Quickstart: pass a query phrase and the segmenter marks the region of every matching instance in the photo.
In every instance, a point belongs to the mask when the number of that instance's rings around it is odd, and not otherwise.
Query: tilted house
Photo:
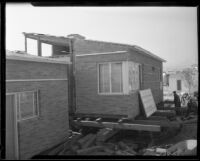
[[[68,137],[69,124],[68,119],[68,66],[69,62],[66,60],[60,60],[29,55],[25,53],[18,53],[7,51],[6,54],[6,159],[28,159],[49,148],[58,144]]]
[[[52,57],[63,55],[69,56],[72,63],[70,70],[71,75],[70,80],[70,95],[72,102],[70,102],[70,109],[78,115],[82,116],[87,115],[92,116],[97,115],[103,117],[119,117],[123,116],[133,118],[141,113],[140,112],[139,90],[151,88],[156,103],[162,102],[163,98],[162,73],[164,60],[148,51],[138,46],[107,42],[90,40],[85,39],[85,37],[77,34],[73,34],[63,37],[40,34],[28,33],[24,33],[26,50],[28,49],[27,44],[27,39],[35,39],[38,49],[37,53],[40,57],[43,50],[44,43],[51,45],[50,51]]]

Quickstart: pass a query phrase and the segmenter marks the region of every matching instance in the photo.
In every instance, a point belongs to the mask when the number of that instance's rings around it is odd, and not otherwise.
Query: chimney
[[[70,34],[66,36],[68,37],[66,38],[71,38],[75,39],[84,40],[86,38],[84,36],[77,34]]]

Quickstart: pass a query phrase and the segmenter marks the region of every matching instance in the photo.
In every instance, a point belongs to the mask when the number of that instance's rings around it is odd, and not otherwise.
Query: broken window
[[[138,90],[140,87],[140,75],[139,70],[140,72],[139,68],[139,64],[138,63],[130,62],[129,63],[129,90],[130,92],[136,90]]]
[[[32,55],[36,55],[37,57],[38,53],[38,47],[37,40],[32,39],[28,38],[27,39],[27,53]]]
[[[52,45],[51,44],[41,43],[42,52],[42,56],[52,56]]]
[[[17,97],[18,107],[17,105],[18,112],[17,116],[19,121],[22,120],[28,119],[31,118],[38,116],[38,92],[36,91],[28,91],[24,92],[18,93]]]

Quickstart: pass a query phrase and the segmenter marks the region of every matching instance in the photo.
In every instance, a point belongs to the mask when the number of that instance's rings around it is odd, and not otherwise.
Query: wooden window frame
[[[125,90],[124,89],[124,79],[127,79],[125,78],[124,77],[124,73],[125,71],[123,65],[124,67],[123,63],[124,65],[124,61],[112,61],[108,62],[105,62],[97,63],[97,72],[98,88],[98,94],[101,95],[122,95],[126,94]],[[111,75],[111,64],[115,64],[116,63],[120,63],[122,68],[122,73],[121,78],[122,76],[122,80],[121,84],[122,82],[122,87],[121,92],[112,92],[112,88]],[[108,64],[109,66],[109,73],[110,77],[109,82],[110,80],[109,84],[110,82],[110,88],[109,92],[100,92],[100,82],[99,78],[100,80],[100,74],[99,76],[100,72],[99,74],[100,65],[102,65],[103,64]]]
[[[17,97],[16,95],[17,99],[17,108],[18,116],[20,117],[17,117],[17,121],[20,121],[18,122],[22,121],[35,118],[39,117],[40,113],[39,115],[39,99],[38,94],[39,96],[39,91],[37,90],[33,90],[35,91],[29,91],[17,92]],[[20,100],[20,95],[18,94],[22,93],[26,93],[29,92],[27,93],[31,92],[33,95],[33,110],[32,108],[33,112],[33,115],[29,117],[22,118],[21,115]],[[34,114],[35,109],[37,110],[37,114]],[[36,106],[35,104],[35,100],[36,99]],[[35,94],[36,94],[36,98],[35,98]]]

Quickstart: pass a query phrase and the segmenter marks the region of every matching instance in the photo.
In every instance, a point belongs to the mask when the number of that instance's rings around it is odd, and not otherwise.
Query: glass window
[[[123,92],[122,71],[122,63],[119,63],[111,62],[109,63],[105,63],[99,64],[99,93],[121,93]]]
[[[38,115],[38,107],[37,100],[38,102],[37,97],[37,92],[33,91],[30,91],[26,92],[18,93],[18,111],[17,109],[18,113],[18,120],[21,120],[30,118],[34,117]]]
[[[110,79],[109,68],[109,64],[99,64],[99,92],[102,93],[109,93],[110,91]]]
[[[122,92],[122,63],[111,63],[111,78],[112,92],[114,93],[118,93]]]

